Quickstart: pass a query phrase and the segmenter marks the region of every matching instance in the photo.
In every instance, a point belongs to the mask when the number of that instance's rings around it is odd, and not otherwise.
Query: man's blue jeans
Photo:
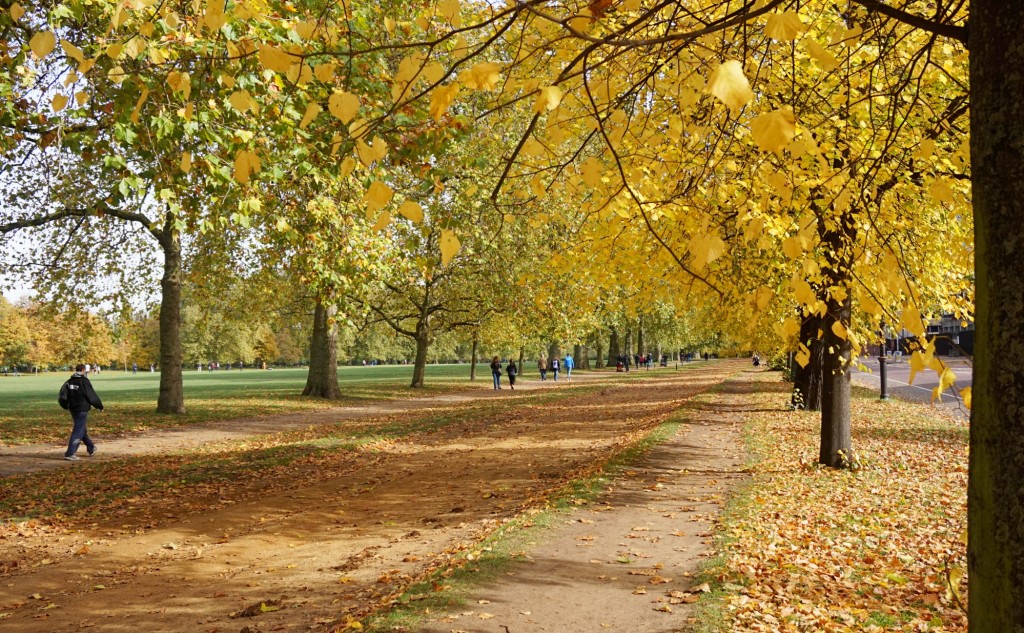
[[[493,373],[492,372],[493,383],[494,389],[500,389],[500,380],[501,374]]]
[[[73,428],[65,456],[69,457],[75,455],[81,443],[85,443],[87,450],[91,453],[94,449],[94,444],[87,434],[87,421],[88,411],[82,411],[80,412],[72,412]]]
[[[566,378],[567,380],[571,380],[571,374],[572,368],[570,367],[566,367]]]

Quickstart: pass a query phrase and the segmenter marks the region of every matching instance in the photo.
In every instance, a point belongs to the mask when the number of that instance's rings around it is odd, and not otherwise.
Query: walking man
[[[86,375],[86,365],[78,364],[75,369],[75,373],[65,383],[68,388],[67,400],[73,423],[73,427],[64,459],[71,461],[79,460],[76,453],[81,443],[86,445],[88,455],[92,456],[96,451],[96,446],[88,435],[87,428],[87,418],[89,410],[94,407],[102,411],[104,407]]]

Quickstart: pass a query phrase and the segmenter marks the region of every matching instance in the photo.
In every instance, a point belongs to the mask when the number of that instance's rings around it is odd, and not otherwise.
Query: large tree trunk
[[[160,380],[157,409],[158,413],[185,414],[182,368],[182,356],[180,335],[181,317],[181,248],[178,234],[172,229],[173,216],[169,214],[167,226],[160,240],[164,258],[164,267],[161,288],[162,293],[159,319],[160,339]]]
[[[478,339],[475,333],[472,340],[471,365],[470,380],[475,382],[476,373],[477,357]]]
[[[615,367],[616,365],[618,357],[622,355],[617,329],[614,327],[610,327],[610,335],[608,355],[608,365]]]
[[[852,452],[850,398],[850,374],[852,346],[848,338],[841,338],[833,332],[832,325],[838,321],[849,329],[851,312],[851,301],[848,296],[842,303],[830,300],[828,304],[828,312],[824,320],[824,363],[821,367],[822,387],[821,430],[819,463],[836,468],[848,468],[856,463]]]
[[[845,468],[856,464],[852,451],[850,399],[850,370],[852,363],[852,346],[847,336],[838,336],[836,329],[844,333],[851,329],[852,300],[849,291],[857,226],[854,214],[850,211],[840,214],[835,227],[819,222],[819,233],[825,249],[826,264],[823,268],[823,289],[838,288],[848,291],[841,302],[826,291],[826,314],[821,320],[823,359],[821,366],[822,388],[821,429],[819,463],[836,468]]]
[[[633,333],[632,329],[627,329],[625,335],[624,352],[623,352],[626,357],[628,362],[631,363],[634,354],[633,339]]]
[[[585,360],[585,356],[583,352],[584,347],[577,343],[574,347],[573,351],[574,367],[580,369],[584,369]]]
[[[420,318],[417,324],[415,333],[416,353],[413,376],[411,386],[413,388],[420,388],[424,386],[425,374],[425,369],[430,342],[429,317],[425,316]]]
[[[646,355],[646,346],[645,335],[643,325],[643,321],[642,317],[638,317],[637,340],[637,353],[641,355]]]
[[[602,343],[602,333],[598,330],[594,340],[596,348],[596,356],[595,369],[605,369],[604,351]]]
[[[315,306],[313,329],[310,352],[310,365],[306,383],[302,395],[333,400],[341,398],[341,393],[338,379],[337,358],[337,328],[331,321],[336,311],[336,306],[325,306],[319,298]]]
[[[973,633],[1024,632],[1024,497],[1021,493],[1024,471],[1024,346],[1021,342],[1022,300],[1024,296],[1024,262],[1020,250],[1024,235],[1024,98],[1024,3],[999,0],[973,0],[970,9],[971,161],[975,234],[976,290],[973,401],[970,428],[968,507],[969,629]]]

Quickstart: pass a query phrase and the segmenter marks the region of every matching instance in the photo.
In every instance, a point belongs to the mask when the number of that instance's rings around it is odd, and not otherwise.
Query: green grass
[[[300,395],[307,376],[306,367],[265,371],[254,369],[210,372],[185,371],[184,376],[186,415],[168,416],[155,413],[159,384],[159,374],[106,371],[91,379],[106,407],[106,411],[90,414],[90,432],[97,435],[114,435],[126,432],[173,426],[182,426],[255,415],[317,410],[336,404],[317,399],[304,398]],[[69,416],[55,402],[61,384],[71,374],[56,373],[0,377],[0,446],[63,440],[70,428]],[[424,389],[410,389],[413,366],[340,367],[339,376],[343,397],[341,404],[370,400],[391,400],[472,388],[486,388],[491,380],[479,364],[477,380],[469,383],[470,366],[466,364],[427,365]]]

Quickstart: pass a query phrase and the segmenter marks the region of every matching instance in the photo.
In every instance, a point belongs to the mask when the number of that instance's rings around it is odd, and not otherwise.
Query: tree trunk
[[[850,399],[850,374],[852,347],[848,338],[841,338],[833,332],[832,325],[838,322],[849,329],[852,303],[849,296],[841,303],[831,300],[828,304],[828,312],[824,320],[824,362],[821,373],[822,379],[821,434],[820,442],[819,463],[835,468],[847,468],[856,464],[852,451]]]
[[[416,354],[412,382],[410,386],[413,388],[422,388],[424,385],[425,373],[425,369],[430,340],[430,336],[428,317],[424,316],[417,322],[415,339],[416,345]]]
[[[302,395],[333,400],[340,399],[341,393],[338,379],[337,358],[337,330],[331,319],[337,311],[335,306],[324,306],[322,300],[318,299],[315,307],[313,329],[310,352],[310,365],[306,383]]]
[[[584,359],[583,346],[579,344],[574,345],[573,354],[574,366],[575,368],[584,369]]]
[[[602,333],[598,331],[594,340],[596,348],[596,356],[595,369],[605,369],[605,364],[604,351],[602,343]]]
[[[637,340],[637,353],[641,355],[646,355],[646,343],[642,317],[638,317]]]
[[[610,330],[610,337],[608,355],[608,366],[616,366],[617,360],[622,353],[620,348],[620,344],[618,334],[616,328],[612,327]]]
[[[846,296],[839,302],[828,290],[819,290],[819,295],[826,300],[826,313],[821,320],[822,385],[821,430],[819,463],[836,468],[853,467],[856,462],[852,452],[850,400],[850,370],[852,363],[852,346],[847,336],[838,336],[835,330],[847,333],[851,328],[852,300],[849,293],[857,231],[857,221],[853,212],[848,211],[840,214],[834,227],[819,221],[819,234],[824,248],[826,264],[823,268],[822,289],[838,288],[846,291]]]
[[[518,366],[518,370],[519,374],[522,374],[524,369],[525,353],[525,348],[521,346],[519,351]]]
[[[802,320],[799,338],[800,342],[808,347],[810,354],[810,360],[806,366],[802,367],[797,363],[795,364],[794,387],[791,401],[794,406],[811,411],[821,411],[822,371],[822,353],[824,349],[818,337],[818,332],[821,327],[821,318],[816,315],[810,315]]]
[[[548,352],[549,366],[551,360],[557,358],[561,359],[561,352],[559,344],[557,342],[553,342],[549,344]]]
[[[586,343],[581,346],[581,351],[580,368],[584,370],[591,370],[589,347]]]
[[[970,432],[968,506],[969,629],[971,633],[1024,632],[1024,502],[1021,487],[1024,475],[1024,347],[1021,343],[1022,298],[1024,294],[1024,261],[1018,248],[1024,239],[1024,118],[1024,33],[1024,3],[998,0],[972,0],[970,23],[971,148],[976,273],[974,374]]]
[[[164,261],[163,276],[161,280],[161,303],[159,319],[160,339],[160,379],[157,409],[158,413],[185,414],[182,368],[182,356],[180,335],[181,317],[181,248],[178,235],[171,227],[173,216],[169,215],[166,229],[159,241],[163,251]]]
[[[631,363],[634,354],[633,347],[633,333],[631,329],[627,329],[625,335],[624,354],[627,358],[627,362]]]
[[[476,334],[474,334],[472,342],[471,363],[471,369],[470,378],[471,382],[475,381],[476,373],[477,358],[478,338]]]

